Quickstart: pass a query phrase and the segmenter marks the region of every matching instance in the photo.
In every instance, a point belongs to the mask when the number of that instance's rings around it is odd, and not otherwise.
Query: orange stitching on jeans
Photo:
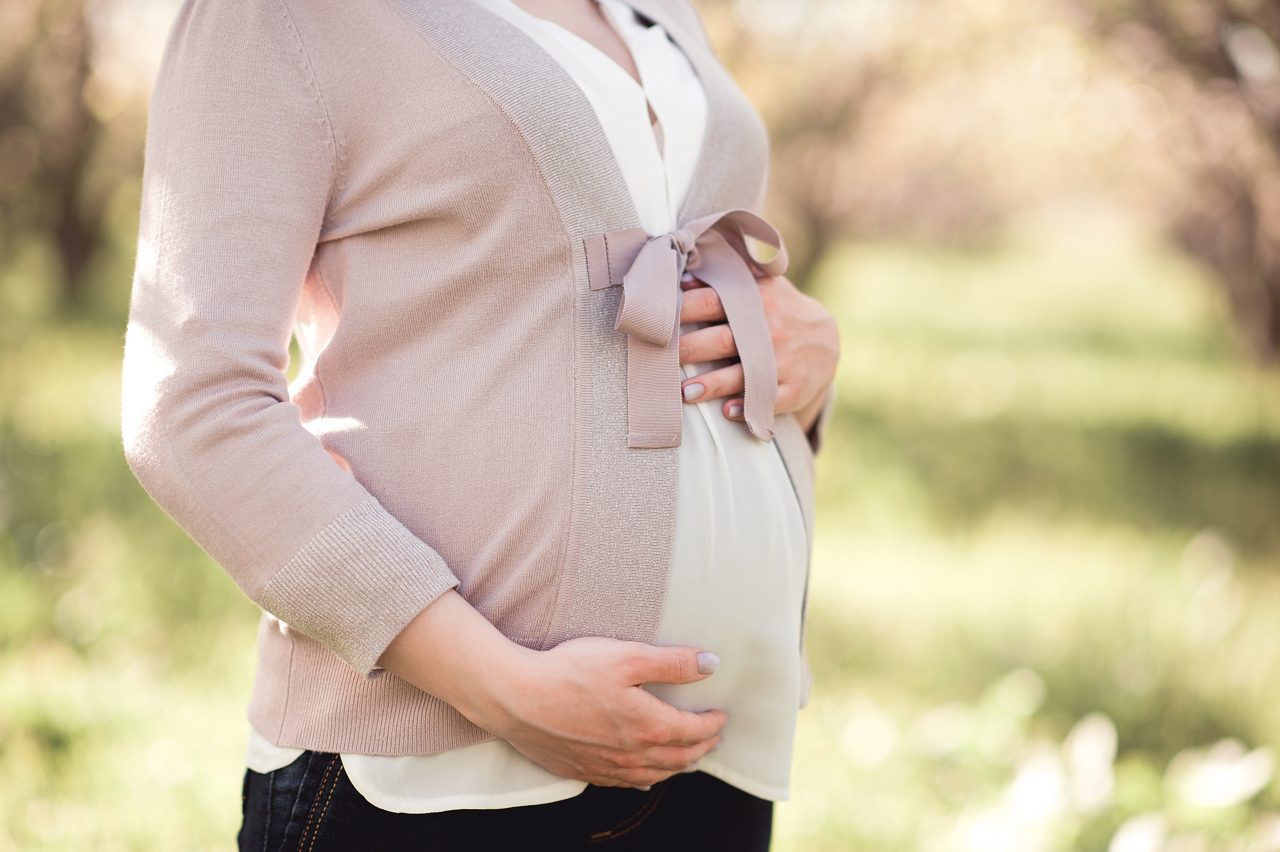
[[[320,814],[320,820],[316,825],[316,831],[312,838],[312,842],[308,848],[308,852],[312,852],[316,841],[318,837],[323,820],[332,799],[333,794],[338,786],[344,767],[340,765],[338,773],[334,775],[335,780],[326,799],[325,805]]]
[[[615,839],[624,835],[637,828],[652,815],[669,786],[664,783],[640,811],[625,821],[611,829],[590,835],[589,842],[596,843],[601,841]]]
[[[299,840],[298,848],[300,851],[312,824],[315,814],[315,810],[323,793],[324,785],[335,763],[341,758],[336,753],[331,759],[322,777],[308,817],[307,823]]]

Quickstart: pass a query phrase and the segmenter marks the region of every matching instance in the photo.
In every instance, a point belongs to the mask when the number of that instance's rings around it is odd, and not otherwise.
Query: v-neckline
[[[690,213],[702,210],[710,186],[699,178],[708,167],[713,145],[723,126],[724,92],[720,81],[714,77],[710,58],[701,52],[707,49],[696,40],[698,34],[689,32],[661,3],[648,0],[619,0],[634,12],[659,24],[686,56],[706,94],[707,110],[705,131],[695,157],[689,189],[677,212],[676,227],[681,226],[692,217]],[[538,51],[540,67],[532,70],[535,75],[554,77],[578,91],[578,87],[566,70],[537,41],[532,35],[504,19],[499,12],[476,0],[440,0],[447,5],[469,8],[509,26],[517,38]],[[623,200],[629,211],[629,227],[644,229],[639,214],[615,160],[612,195]],[[595,115],[584,118],[590,123],[595,146],[603,150],[610,149],[604,130]]]
[[[676,21],[661,4],[652,0],[619,0],[635,13],[658,23],[686,56],[706,95],[706,119],[705,129],[694,162],[689,188],[677,214],[675,227],[681,227],[690,217],[685,215],[703,203],[704,183],[698,178],[707,168],[714,140],[720,136],[724,93],[720,88],[718,80],[712,80],[711,56],[703,54],[705,47],[694,42],[698,35],[688,33],[680,22]]]
[[[551,28],[587,49],[600,60],[606,61],[622,76],[626,77],[633,86],[643,91],[645,87],[642,72],[629,39],[619,28],[606,9],[602,0],[593,0],[606,23],[624,45],[641,79],[636,79],[615,59],[598,46],[561,23],[529,11],[514,0],[499,0],[509,4],[525,16],[533,19],[540,24]]]
[[[531,12],[514,0],[496,0],[508,5],[521,15],[534,21],[536,25],[544,27],[584,49],[593,57],[596,63],[610,68],[609,72],[637,92],[645,103],[646,117],[653,116],[648,122],[650,132],[654,134],[660,157],[665,161],[666,155],[666,130],[663,126],[650,96],[648,82],[630,37],[622,29],[614,18],[611,10],[605,7],[605,0],[593,0],[606,24],[620,40],[628,54],[639,78],[634,77],[612,56],[595,44],[561,23]],[[618,0],[634,17],[636,10],[622,1]]]

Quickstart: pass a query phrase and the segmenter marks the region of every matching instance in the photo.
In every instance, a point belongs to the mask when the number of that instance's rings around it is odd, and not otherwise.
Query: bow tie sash
[[[590,290],[617,286],[623,289],[614,328],[627,334],[628,448],[674,447],[680,445],[682,421],[679,358],[679,318],[683,295],[680,283],[683,273],[690,272],[717,291],[744,371],[744,415],[749,432],[761,441],[772,439],[777,388],[776,361],[757,277],[784,274],[788,258],[779,233],[765,220],[747,210],[736,209],[703,216],[674,231],[654,236],[639,228],[618,229],[584,238]],[[748,236],[778,249],[776,255],[766,262],[755,258],[745,240]]]

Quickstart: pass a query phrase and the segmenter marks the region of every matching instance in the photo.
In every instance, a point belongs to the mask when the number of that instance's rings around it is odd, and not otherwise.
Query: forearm
[[[512,710],[504,701],[498,685],[509,684],[523,671],[527,670],[537,652],[514,643],[505,636],[454,589],[441,595],[419,613],[396,637],[379,658],[378,665],[418,688],[450,704],[481,727],[511,714]]]
[[[698,648],[675,646],[662,647],[598,637],[582,637],[564,642],[549,651],[536,651],[511,642],[457,592],[449,589],[421,611],[381,654],[378,665],[451,705],[483,729],[508,742],[522,754],[557,775],[607,786],[638,786],[642,788],[686,769],[719,741],[718,733],[728,717],[716,708],[698,713],[677,710],[638,686],[646,682],[691,683],[709,676],[714,669],[700,661]]]

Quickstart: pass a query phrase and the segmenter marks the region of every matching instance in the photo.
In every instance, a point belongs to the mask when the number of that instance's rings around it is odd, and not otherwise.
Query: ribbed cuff
[[[387,512],[374,498],[370,497],[353,506],[321,530],[261,590],[258,605],[296,629],[325,644],[368,679],[385,671],[375,666],[383,651],[414,617],[441,594],[460,583],[438,552],[419,539]]]

